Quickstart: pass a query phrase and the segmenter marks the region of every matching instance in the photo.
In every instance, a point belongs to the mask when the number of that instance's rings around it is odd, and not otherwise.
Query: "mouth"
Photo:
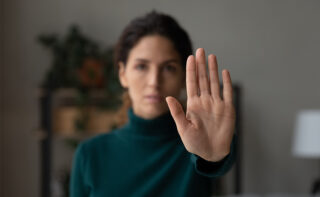
[[[145,98],[148,102],[153,103],[158,103],[163,101],[164,99],[164,97],[160,95],[149,95],[145,96]]]

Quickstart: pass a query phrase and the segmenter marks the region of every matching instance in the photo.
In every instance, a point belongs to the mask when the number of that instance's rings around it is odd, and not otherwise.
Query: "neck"
[[[126,130],[125,133],[134,137],[134,136],[138,137],[139,136],[157,138],[178,137],[178,134],[175,123],[169,111],[161,115],[154,118],[149,119],[145,119],[135,114],[132,108],[131,107],[128,111],[128,115],[129,121],[126,126]]]

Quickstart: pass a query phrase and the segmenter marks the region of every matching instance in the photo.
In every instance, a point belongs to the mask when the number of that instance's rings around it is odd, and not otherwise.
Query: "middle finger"
[[[198,73],[199,86],[200,90],[200,95],[206,94],[210,94],[209,89],[208,76],[207,78],[206,65],[205,52],[203,48],[199,48],[196,52],[196,62]]]

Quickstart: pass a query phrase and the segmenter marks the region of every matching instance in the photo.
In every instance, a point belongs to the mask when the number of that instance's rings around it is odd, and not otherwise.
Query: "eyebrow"
[[[179,61],[175,59],[170,59],[168,60],[167,60],[161,63],[161,65],[164,64],[172,62],[179,63]],[[136,61],[144,62],[145,63],[149,63],[150,61],[146,59],[141,58],[137,58]]]

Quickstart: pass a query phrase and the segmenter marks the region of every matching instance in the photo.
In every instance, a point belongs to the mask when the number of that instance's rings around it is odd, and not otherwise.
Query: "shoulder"
[[[117,133],[119,129],[115,129],[107,133],[98,134],[98,135],[91,137],[83,141],[78,145],[77,150],[79,152],[83,152],[83,154],[87,154],[85,153],[88,152],[92,153],[92,151],[97,151],[105,148],[115,143],[117,137],[116,133]]]

